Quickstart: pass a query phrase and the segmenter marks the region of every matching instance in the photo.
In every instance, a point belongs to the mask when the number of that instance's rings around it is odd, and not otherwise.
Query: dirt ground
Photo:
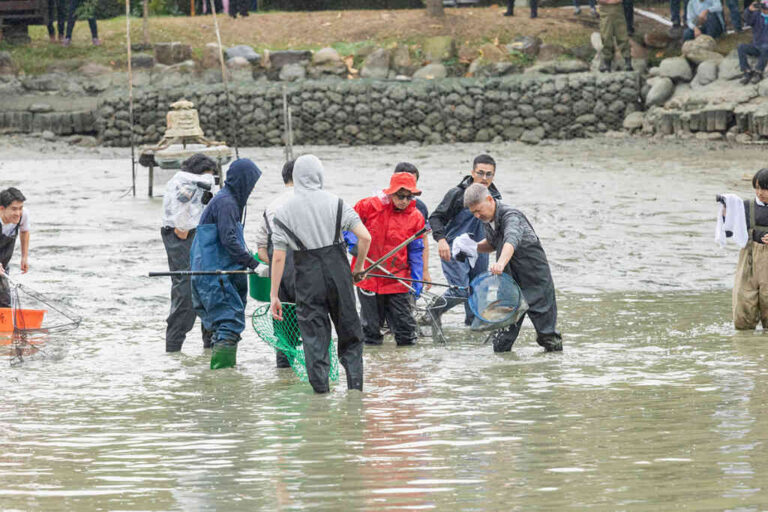
[[[429,18],[423,9],[401,10],[350,10],[342,11],[253,13],[247,18],[232,19],[228,16],[217,16],[224,45],[248,44],[257,49],[317,49],[331,45],[343,55],[351,55],[357,47],[368,44],[386,46],[398,43],[417,45],[426,37],[445,35],[453,36],[459,44],[480,45],[487,42],[506,43],[521,35],[538,36],[546,43],[563,45],[567,48],[589,44],[590,33],[599,30],[599,21],[591,16],[585,2],[580,16],[575,16],[571,7],[540,7],[538,19],[530,19],[528,8],[518,8],[514,17],[503,17],[504,8],[500,6],[469,8],[447,8],[443,19]],[[83,61],[97,62],[120,68],[125,67],[125,18],[99,20],[99,34],[104,46],[92,47],[87,23],[80,22],[75,27],[72,46],[67,48],[48,43],[45,27],[30,27],[31,46],[15,48],[0,43],[0,50],[9,50],[22,69],[29,73],[42,72],[52,65],[64,66],[70,61],[74,70]],[[152,17],[149,22],[151,42],[178,41],[191,44],[199,57],[205,44],[216,40],[212,16],[190,17]],[[639,35],[646,31],[664,29],[659,24],[636,15],[636,30]],[[131,38],[134,43],[142,42],[142,22],[134,17],[131,21]],[[662,8],[659,13],[668,15]]]

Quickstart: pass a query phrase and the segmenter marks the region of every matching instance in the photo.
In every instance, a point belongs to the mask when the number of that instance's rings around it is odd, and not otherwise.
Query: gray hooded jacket
[[[334,231],[339,197],[323,190],[323,166],[319,159],[313,155],[305,155],[296,159],[293,172],[294,188],[294,197],[276,211],[275,218],[279,220],[295,234],[309,250],[325,247],[333,245],[336,235]],[[273,236],[273,243],[276,250],[299,249],[293,241],[275,222]],[[359,216],[350,205],[342,204],[341,230],[351,230],[361,223]]]

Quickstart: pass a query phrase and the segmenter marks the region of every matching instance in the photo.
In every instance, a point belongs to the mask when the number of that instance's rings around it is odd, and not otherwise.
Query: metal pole
[[[221,66],[222,78],[228,105],[230,110],[231,122],[233,133],[236,159],[239,159],[239,149],[237,129],[239,125],[237,117],[233,111],[228,84],[228,81],[223,54],[223,48],[216,16],[216,12],[213,4],[213,0],[208,0],[213,17],[219,50],[220,66]]]
[[[131,161],[132,183],[132,193],[135,198],[136,194],[136,173],[134,147],[134,120],[133,97],[132,64],[130,28],[130,0],[125,0],[126,26],[126,44],[127,48],[129,99],[129,111],[130,133]]]

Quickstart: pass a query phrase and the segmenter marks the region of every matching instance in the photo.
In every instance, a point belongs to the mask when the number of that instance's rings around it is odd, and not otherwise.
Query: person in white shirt
[[[29,214],[23,208],[26,197],[16,188],[10,187],[0,192],[0,240],[0,274],[8,273],[8,267],[14,251],[17,237],[21,242],[21,273],[26,273],[29,267],[28,262],[29,250],[30,228]],[[0,307],[11,307],[10,287],[7,279],[0,275]]]
[[[184,161],[180,171],[175,174],[167,184],[163,201],[163,214],[161,234],[167,255],[170,272],[190,270],[190,252],[196,229],[205,205],[211,199],[214,183],[215,161],[205,155],[197,153]],[[166,352],[177,352],[181,350],[187,333],[194,327],[196,316],[192,301],[191,277],[187,275],[173,275],[172,280],[170,313],[167,319],[166,340]],[[203,348],[210,348],[211,334],[203,328]]]

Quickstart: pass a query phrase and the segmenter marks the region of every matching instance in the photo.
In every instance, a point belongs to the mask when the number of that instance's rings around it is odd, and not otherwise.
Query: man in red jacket
[[[383,190],[381,194],[360,200],[354,208],[371,234],[372,240],[368,257],[375,262],[425,226],[424,216],[416,209],[414,197],[421,194],[414,175],[403,172],[392,175],[389,188]],[[365,344],[381,345],[384,339],[380,331],[380,321],[384,316],[391,328],[398,346],[413,345],[417,337],[417,324],[412,314],[409,293],[413,289],[418,295],[423,287],[421,283],[404,283],[394,279],[370,277],[357,284],[361,310],[361,319]],[[423,265],[423,238],[418,238],[399,251],[371,273],[376,274],[388,274],[407,279],[422,279]]]

